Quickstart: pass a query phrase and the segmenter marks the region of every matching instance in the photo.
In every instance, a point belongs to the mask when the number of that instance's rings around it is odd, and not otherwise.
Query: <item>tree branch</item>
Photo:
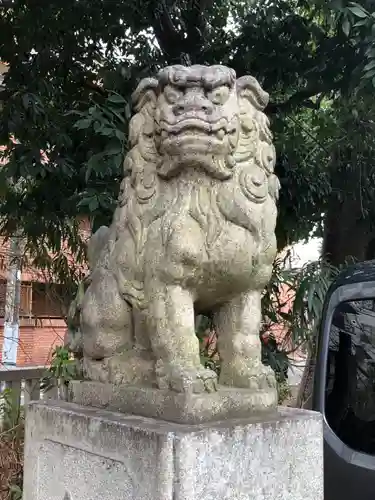
[[[156,37],[163,53],[170,62],[179,62],[181,53],[185,51],[183,49],[184,41],[182,35],[178,32],[173,23],[164,0],[157,4],[156,8],[153,9],[151,4],[151,9],[150,16],[152,20],[152,25]]]
[[[340,83],[342,82],[338,82],[330,86],[324,85],[320,87],[310,87],[303,90],[297,92],[290,97],[286,100],[282,102],[270,102],[266,109],[266,113],[270,114],[274,114],[280,112],[289,112],[295,108],[301,106],[316,109],[317,105],[310,100],[311,98],[321,94],[327,93],[335,90],[339,90],[341,86]]]
[[[98,93],[104,97],[108,97],[108,92],[103,88],[99,86],[91,81],[87,80],[86,79],[83,83],[83,86],[86,88]]]
[[[212,5],[212,0],[191,0],[191,5],[189,9],[182,13],[182,17],[186,27],[187,38],[184,40],[185,44],[186,50],[190,55],[193,63],[199,62],[199,58],[203,48],[204,42],[204,38],[207,27],[206,21],[204,17],[204,12]]]
[[[152,25],[157,39],[161,49],[169,62],[177,62],[186,64],[199,62],[200,56],[204,43],[204,35],[207,27],[204,12],[212,5],[212,0],[186,0],[186,7],[176,8],[172,11],[178,18],[178,24],[182,26],[177,28],[174,24],[165,1],[159,1],[156,7],[151,10],[150,14],[153,21]]]

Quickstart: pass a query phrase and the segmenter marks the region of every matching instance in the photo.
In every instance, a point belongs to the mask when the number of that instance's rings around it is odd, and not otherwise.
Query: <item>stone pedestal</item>
[[[323,450],[321,417],[316,413],[293,409],[280,409],[274,416],[242,419],[195,425],[178,424],[148,418],[132,416],[61,402],[37,402],[30,405],[27,414],[24,483],[24,500],[277,500],[323,500]]]
[[[122,413],[154,418],[181,424],[199,424],[207,422],[220,421],[236,418],[245,418],[249,415],[256,413],[269,414],[275,412],[278,396],[276,388],[263,391],[257,391],[219,386],[219,390],[211,393],[181,393],[153,388],[141,387],[131,387],[124,385],[117,385],[88,381],[71,381],[69,385],[69,401],[80,405],[99,408]]]

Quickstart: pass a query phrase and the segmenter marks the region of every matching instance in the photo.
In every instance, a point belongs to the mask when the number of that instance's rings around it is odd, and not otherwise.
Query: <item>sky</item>
[[[301,267],[309,262],[318,260],[321,252],[322,238],[312,238],[306,243],[300,242],[292,246],[292,252],[292,258],[291,256],[292,267]]]

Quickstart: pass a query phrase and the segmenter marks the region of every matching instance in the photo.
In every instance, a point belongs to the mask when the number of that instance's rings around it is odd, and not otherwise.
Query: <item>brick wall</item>
[[[66,326],[63,320],[53,320],[47,319],[38,321],[36,325],[21,325],[19,337],[17,361],[17,366],[21,367],[26,366],[45,365],[49,364],[53,350],[58,345],[62,345],[66,328]],[[3,320],[1,317],[0,324],[0,364],[1,360],[3,341]]]
[[[17,366],[40,365],[47,364],[50,360],[54,347],[62,344],[66,327],[63,319],[67,309],[66,297],[63,290],[58,290],[61,286],[53,283],[56,277],[29,266],[26,259],[23,265],[21,280],[20,328],[19,342],[17,362]],[[0,236],[0,365],[2,357],[4,312],[7,274],[10,255],[9,246],[9,239]],[[79,218],[79,229],[84,240],[88,239],[91,233],[91,221],[86,218]],[[88,271],[84,264],[77,265],[65,242],[63,240],[62,248],[72,266],[76,266],[76,270],[84,274]],[[7,65],[0,61],[0,76],[7,71]],[[41,152],[43,161],[48,162],[47,152]],[[4,165],[8,161],[0,156],[0,165]],[[50,290],[43,287],[43,283],[50,284]],[[7,148],[0,145],[0,152],[4,152]],[[54,293],[51,295],[51,287],[54,287]],[[16,144],[16,139],[11,140]]]

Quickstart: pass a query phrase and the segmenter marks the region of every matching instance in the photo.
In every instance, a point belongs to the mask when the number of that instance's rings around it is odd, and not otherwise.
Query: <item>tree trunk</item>
[[[347,199],[343,201],[334,200],[329,204],[324,223],[323,253],[323,257],[335,266],[340,266],[351,260],[362,261],[373,258],[371,249],[374,236],[372,230],[370,221],[365,219],[361,213],[356,200]]]
[[[375,236],[372,222],[363,205],[362,194],[362,186],[363,182],[361,170],[352,156],[350,150],[338,149],[332,157],[331,180],[332,192],[327,204],[325,217],[322,256],[336,267],[347,263],[351,260],[363,261],[373,257],[371,248],[375,249],[372,242]]]

